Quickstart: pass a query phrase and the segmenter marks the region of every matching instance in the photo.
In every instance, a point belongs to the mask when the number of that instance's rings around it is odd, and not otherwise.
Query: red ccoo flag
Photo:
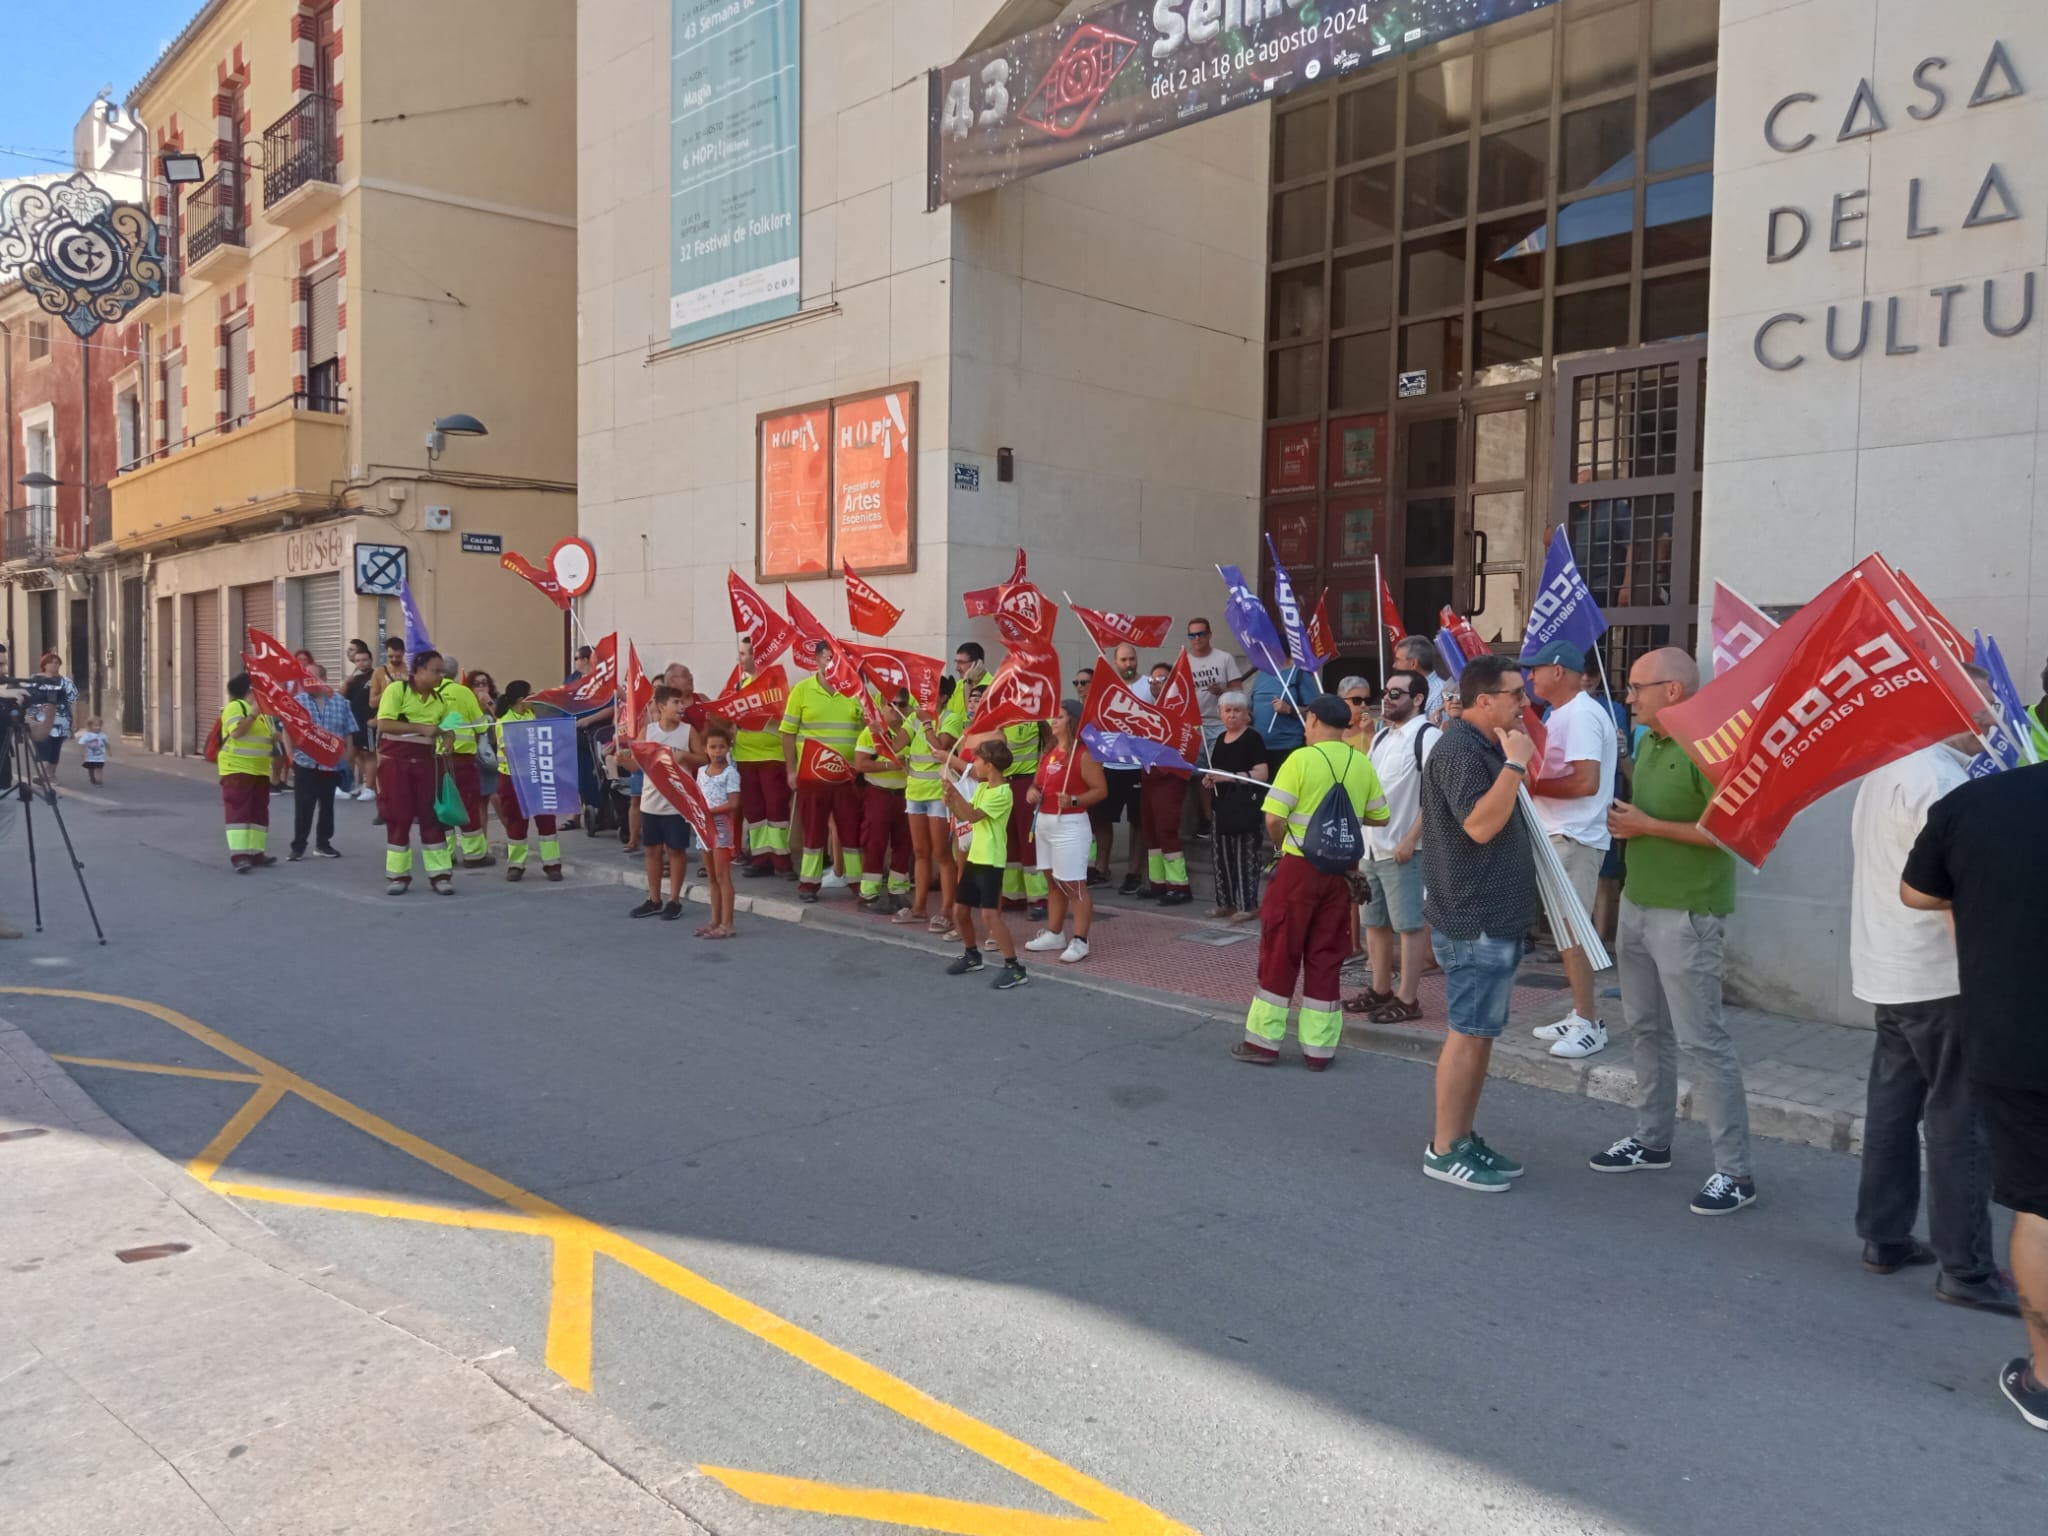
[[[1132,615],[1094,610],[1073,605],[1071,610],[1084,626],[1099,648],[1106,651],[1119,644],[1127,643],[1141,649],[1157,648],[1164,644],[1171,629],[1171,615]]]
[[[775,662],[792,643],[795,630],[747,583],[729,569],[728,594],[736,633],[747,635],[753,643],[755,666],[762,669]]]
[[[1710,614],[1710,627],[1714,673],[1718,676],[1728,671],[1758,648],[1780,626],[1733,590],[1716,580]]]
[[[537,567],[517,552],[507,552],[501,555],[501,567],[521,577],[561,610],[566,611],[571,607],[571,595],[549,572]]]
[[[901,618],[902,610],[891,603],[866,580],[858,576],[850,564],[844,564],[844,568],[850,624],[855,631],[878,637],[886,636]]]
[[[679,812],[683,814],[702,841],[700,846],[709,849],[718,846],[712,814],[695,782],[676,761],[671,748],[647,742],[635,741],[631,743],[632,755],[659,793]]]
[[[253,694],[263,712],[279,719],[295,745],[327,770],[337,767],[349,744],[343,737],[316,724],[294,693],[277,688],[256,672],[257,658],[244,652],[245,669],[249,671]]]
[[[287,694],[310,687],[312,681],[297,658],[274,637],[251,626],[247,631],[251,649],[243,653],[245,668],[252,680],[265,682],[274,690]]]
[[[1380,620],[1389,644],[1397,643],[1407,636],[1400,613],[1383,573],[1378,571],[1376,563],[1376,581],[1380,611]]]
[[[1938,638],[1959,661],[1967,664],[1974,660],[1973,644],[1924,595],[1903,569],[1895,569],[1893,573],[1909,601],[1916,605]]]
[[[743,686],[734,677],[719,697],[685,712],[686,716],[700,713],[702,718],[691,721],[700,727],[713,718],[722,718],[742,730],[768,729],[780,719],[788,699],[787,673],[781,665],[775,665],[764,670]]]
[[[1833,789],[1893,760],[1952,736],[1973,732],[1984,700],[1926,625],[1914,622],[1882,599],[1876,583],[1853,571],[1842,588],[1811,606],[1823,608],[1807,625],[1741,743],[1742,749],[1699,822],[1700,829],[1756,868],[1760,866],[1795,815]]]
[[[966,726],[963,736],[992,731],[1009,725],[1049,720],[1057,710],[1060,697],[1061,679],[1057,654],[1050,648],[1011,651],[995,673],[972,720]]]
[[[815,740],[807,739],[801,743],[798,761],[798,782],[841,784],[852,782],[853,776],[851,765],[847,758],[835,750]]]

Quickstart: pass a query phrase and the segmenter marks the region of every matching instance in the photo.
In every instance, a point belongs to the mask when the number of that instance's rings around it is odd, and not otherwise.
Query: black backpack
[[[1364,854],[1364,837],[1362,827],[1340,776],[1331,769],[1332,787],[1322,798],[1299,839],[1301,854],[1316,871],[1330,875],[1342,874],[1356,865]],[[1315,755],[1329,768],[1327,755],[1317,747]]]

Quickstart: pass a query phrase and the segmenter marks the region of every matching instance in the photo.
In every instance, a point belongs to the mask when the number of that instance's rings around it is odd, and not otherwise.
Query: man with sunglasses
[[[1376,1023],[1408,1023],[1421,1017],[1418,990],[1425,963],[1426,931],[1423,916],[1424,875],[1419,846],[1421,837],[1421,784],[1424,765],[1441,734],[1424,713],[1428,695],[1428,680],[1419,672],[1405,668],[1389,673],[1381,705],[1385,728],[1373,742],[1368,753],[1385,791],[1390,815],[1385,825],[1366,828],[1366,857],[1361,866],[1367,896],[1361,919],[1371,966],[1371,983],[1364,995],[1346,1001],[1346,1012],[1367,1014]],[[1399,980],[1393,980],[1398,935]]]
[[[1645,727],[1632,778],[1633,803],[1615,802],[1608,813],[1611,832],[1629,841],[1616,944],[1624,1017],[1633,1035],[1638,1097],[1636,1131],[1590,1159],[1593,1170],[1613,1174],[1670,1168],[1681,1052],[1709,1131],[1716,1170],[1691,1202],[1691,1212],[1704,1216],[1730,1215],[1755,1201],[1746,1092],[1740,1060],[1723,1017],[1724,924],[1735,905],[1735,860],[1696,826],[1715,788],[1661,723],[1661,714],[1699,689],[1699,667],[1689,652],[1673,647],[1651,651],[1633,663],[1626,690],[1635,722]]]

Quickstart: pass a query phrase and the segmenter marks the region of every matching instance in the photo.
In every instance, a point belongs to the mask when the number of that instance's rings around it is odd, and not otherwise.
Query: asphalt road
[[[1510,1196],[1481,1199],[1422,1179],[1431,1076],[1425,1066],[1346,1051],[1326,1076],[1233,1064],[1227,1027],[1046,981],[1006,996],[884,944],[760,921],[722,946],[693,942],[689,924],[627,921],[627,889],[463,878],[456,899],[384,898],[368,806],[343,806],[342,860],[230,875],[210,785],[116,763],[97,807],[82,790],[66,805],[112,944],[96,948],[44,812],[37,813],[48,934],[0,948],[0,984],[110,993],[175,1009],[357,1108],[654,1252],[775,1317],[743,1328],[602,1254],[595,1262],[589,1375],[603,1403],[698,1464],[944,1500],[953,1528],[1021,1536],[1087,1529],[1060,1481],[1015,1441],[1123,1496],[1119,1526],[1284,1536],[1345,1532],[2006,1530],[2036,1527],[2048,1487],[2047,1446],[1995,1395],[1994,1369],[2021,1346],[2017,1324],[1935,1305],[1927,1273],[1881,1279],[1860,1272],[1852,1229],[1853,1159],[1762,1141],[1759,1206],[1725,1221],[1691,1217],[1685,1202],[1708,1169],[1703,1135],[1681,1126],[1677,1173],[1602,1179],[1583,1160],[1629,1126],[1616,1107],[1495,1083],[1481,1129],[1531,1168]],[[550,1338],[551,1245],[531,1235],[266,1201],[250,1208],[296,1242],[541,1358]],[[293,1094],[232,1151],[220,1176],[304,1196],[452,1209],[492,1206],[446,1173]],[[66,998],[0,996],[0,1006],[50,1053],[233,1070],[236,1060],[134,1010]],[[247,1084],[73,1067],[112,1115],[173,1158],[192,1159],[250,1096]],[[972,1417],[948,1439],[928,1411],[853,1371],[820,1372],[777,1318]],[[19,820],[0,830],[0,913],[28,926]],[[798,1536],[917,1527],[808,1512],[785,1517]],[[622,863],[613,848],[570,837],[571,864]]]

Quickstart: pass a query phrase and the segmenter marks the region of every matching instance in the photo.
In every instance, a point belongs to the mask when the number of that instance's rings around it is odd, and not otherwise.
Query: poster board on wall
[[[915,571],[919,386],[907,383],[763,413],[757,417],[757,579],[768,583],[814,580],[838,574],[849,561],[863,577]]]
[[[829,575],[831,508],[830,471],[831,403],[818,402],[757,416],[757,578],[766,581],[787,581]]]

